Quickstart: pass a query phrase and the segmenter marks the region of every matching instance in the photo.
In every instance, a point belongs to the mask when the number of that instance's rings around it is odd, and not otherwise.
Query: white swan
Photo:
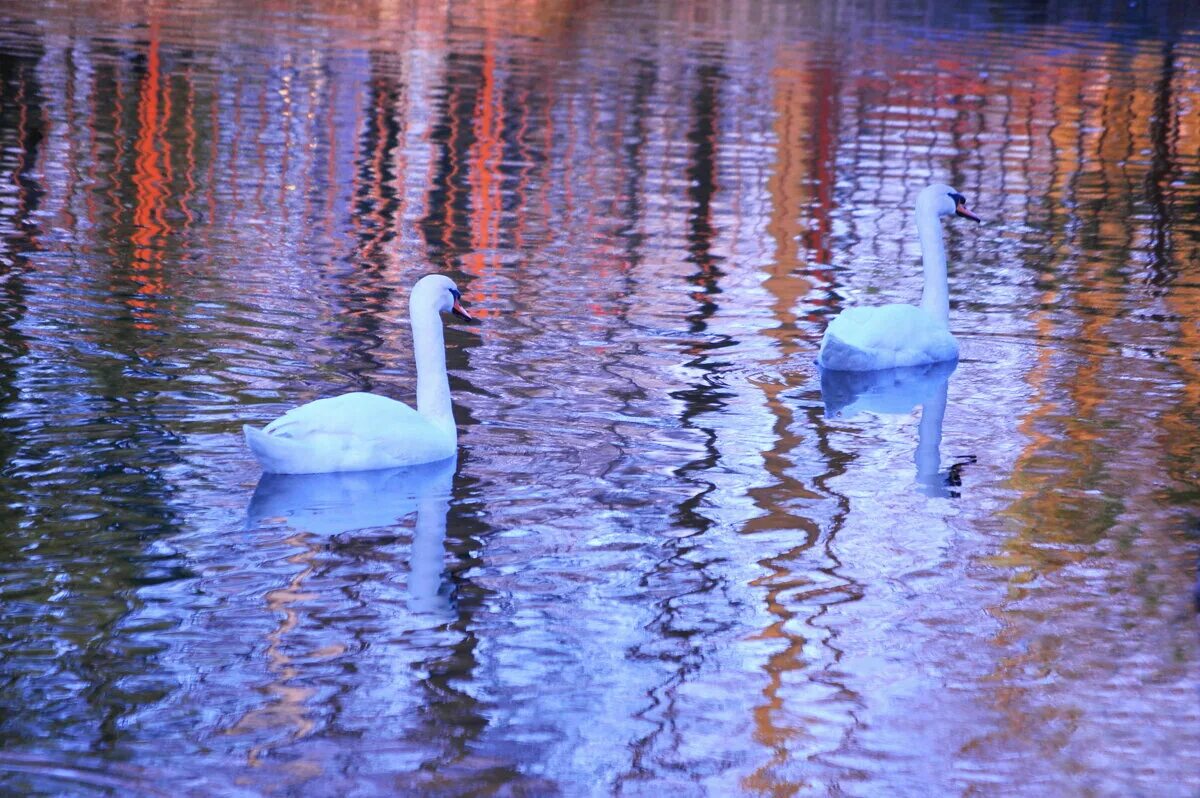
[[[904,304],[850,308],[838,315],[827,327],[817,360],[825,370],[864,371],[914,366],[957,359],[959,345],[948,329],[949,309],[946,259],[939,217],[954,214],[979,222],[979,218],[965,207],[965,198],[954,189],[944,184],[933,184],[921,191],[916,202],[916,223],[923,256],[924,284],[920,308]]]
[[[295,474],[369,470],[401,467],[440,460],[457,454],[457,431],[453,416],[446,367],[444,340],[440,313],[448,311],[470,321],[471,317],[461,305],[461,295],[449,277],[428,274],[412,287],[409,306],[417,375],[417,411],[403,403],[382,396],[359,392],[314,401],[291,410],[261,430],[248,426],[243,427],[247,443],[266,472]]]

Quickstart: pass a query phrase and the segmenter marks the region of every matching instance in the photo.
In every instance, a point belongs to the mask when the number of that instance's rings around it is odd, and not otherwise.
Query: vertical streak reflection
[[[137,328],[149,330],[157,326],[155,319],[156,311],[165,292],[163,265],[162,239],[168,232],[164,214],[167,192],[167,164],[169,160],[169,146],[165,135],[166,119],[169,109],[160,56],[160,26],[156,15],[151,15],[145,71],[141,83],[138,102],[138,132],[134,143],[135,165],[132,181],[135,188],[133,218],[131,274],[136,294],[127,299]]]
[[[756,639],[782,642],[762,666],[768,679],[754,713],[755,740],[767,748],[770,756],[741,782],[746,791],[784,797],[817,787],[814,780],[804,775],[803,762],[836,746],[842,734],[823,729],[824,718],[805,707],[835,697],[841,703],[858,704],[859,696],[833,672],[841,653],[836,644],[837,628],[822,626],[821,618],[833,604],[856,600],[861,588],[840,575],[834,542],[849,510],[849,501],[827,487],[828,481],[844,472],[847,457],[832,450],[820,402],[803,400],[797,413],[795,385],[788,379],[767,378],[755,381],[774,420],[772,449],[763,453],[764,467],[775,483],[749,491],[755,503],[766,512],[744,525],[743,535],[783,534],[796,541],[778,554],[758,561],[768,572],[751,583],[765,592],[766,611],[777,619],[757,634]],[[772,211],[767,230],[775,244],[775,256],[763,286],[773,295],[772,312],[776,324],[760,332],[776,342],[779,355],[764,366],[773,370],[790,370],[812,347],[796,324],[796,306],[814,307],[827,303],[820,285],[830,282],[832,218],[840,87],[835,67],[818,53],[806,52],[773,69],[775,162],[768,183]],[[807,472],[806,443],[826,473],[807,478],[795,474]],[[797,689],[794,674],[803,672],[808,688]],[[834,504],[822,522],[820,506]]]
[[[651,594],[668,596],[657,602],[658,612],[647,626],[652,643],[634,648],[632,657],[657,657],[671,662],[674,670],[666,681],[648,690],[649,706],[635,715],[653,723],[653,731],[632,743],[631,772],[617,780],[618,793],[628,781],[648,778],[657,764],[666,764],[684,755],[678,704],[680,686],[703,666],[706,640],[693,634],[693,625],[702,622],[689,616],[689,598],[705,596],[720,588],[720,578],[711,571],[695,538],[706,534],[715,523],[700,510],[716,486],[703,475],[721,461],[716,431],[697,422],[702,415],[720,411],[729,395],[709,380],[726,365],[712,354],[731,343],[727,336],[707,333],[708,321],[720,308],[714,298],[720,294],[720,257],[711,251],[716,235],[712,203],[717,191],[717,133],[720,114],[719,95],[725,76],[721,52],[714,48],[696,68],[696,87],[692,99],[692,127],[686,137],[691,146],[686,171],[689,201],[687,247],[695,271],[686,279],[696,289],[691,293],[697,308],[687,316],[690,334],[699,336],[687,350],[691,358],[685,366],[697,374],[693,386],[669,394],[685,406],[680,418],[681,427],[702,433],[705,455],[674,470],[676,477],[695,486],[696,491],[676,508],[674,523],[682,532],[663,543],[669,552],[640,582]],[[706,631],[717,635],[728,628],[728,622],[705,619]]]

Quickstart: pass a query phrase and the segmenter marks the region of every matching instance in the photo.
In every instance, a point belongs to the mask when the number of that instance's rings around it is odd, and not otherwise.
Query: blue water
[[[189,3],[182,6],[0,2],[0,793],[19,795],[833,795],[1192,796],[1200,794],[1200,641],[1192,595],[1200,546],[1200,116],[1200,19],[1184,5],[742,3],[490,6]],[[239,432],[307,400],[363,389],[410,401],[415,387],[406,292],[431,270],[453,276],[479,323],[447,322],[447,352],[461,441],[458,460],[407,472],[263,479]],[[823,381],[813,362],[823,327],[844,306],[918,299],[922,284],[911,202],[932,179],[955,185],[986,223],[945,223],[957,367],[851,383]]]

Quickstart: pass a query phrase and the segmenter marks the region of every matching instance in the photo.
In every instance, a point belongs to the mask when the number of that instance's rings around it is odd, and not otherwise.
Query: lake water
[[[1193,600],[1200,532],[1200,11],[1190,3],[860,2],[572,3],[0,2],[0,794],[23,795],[1200,796],[1200,635]],[[239,432],[302,402],[355,389],[413,398],[407,289],[430,270],[452,275],[479,322],[447,321],[448,358],[461,435],[458,461],[385,474],[263,479]],[[813,361],[824,326],[844,306],[917,299],[922,284],[911,205],[931,180],[952,183],[986,222],[946,221],[953,326],[963,349],[958,367],[859,384],[822,378]]]

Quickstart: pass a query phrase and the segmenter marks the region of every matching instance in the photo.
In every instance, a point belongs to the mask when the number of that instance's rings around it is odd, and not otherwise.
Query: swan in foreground
[[[383,396],[360,392],[314,401],[291,410],[261,430],[248,426],[243,427],[247,443],[266,472],[292,474],[369,470],[401,467],[441,460],[457,454],[457,432],[452,410],[447,374],[441,312],[451,312],[467,320],[472,318],[461,304],[461,295],[451,280],[443,275],[429,275],[416,282],[411,292],[409,305],[417,379],[417,409]]]
[[[967,209],[964,196],[945,184],[933,184],[921,191],[916,202],[916,224],[923,257],[924,283],[920,308],[904,304],[849,308],[838,316],[829,324],[821,344],[818,362],[825,369],[847,371],[865,371],[916,366],[931,363],[955,360],[958,355],[958,343],[948,329],[949,309],[946,260],[940,216],[957,215],[980,223],[981,219]]]

